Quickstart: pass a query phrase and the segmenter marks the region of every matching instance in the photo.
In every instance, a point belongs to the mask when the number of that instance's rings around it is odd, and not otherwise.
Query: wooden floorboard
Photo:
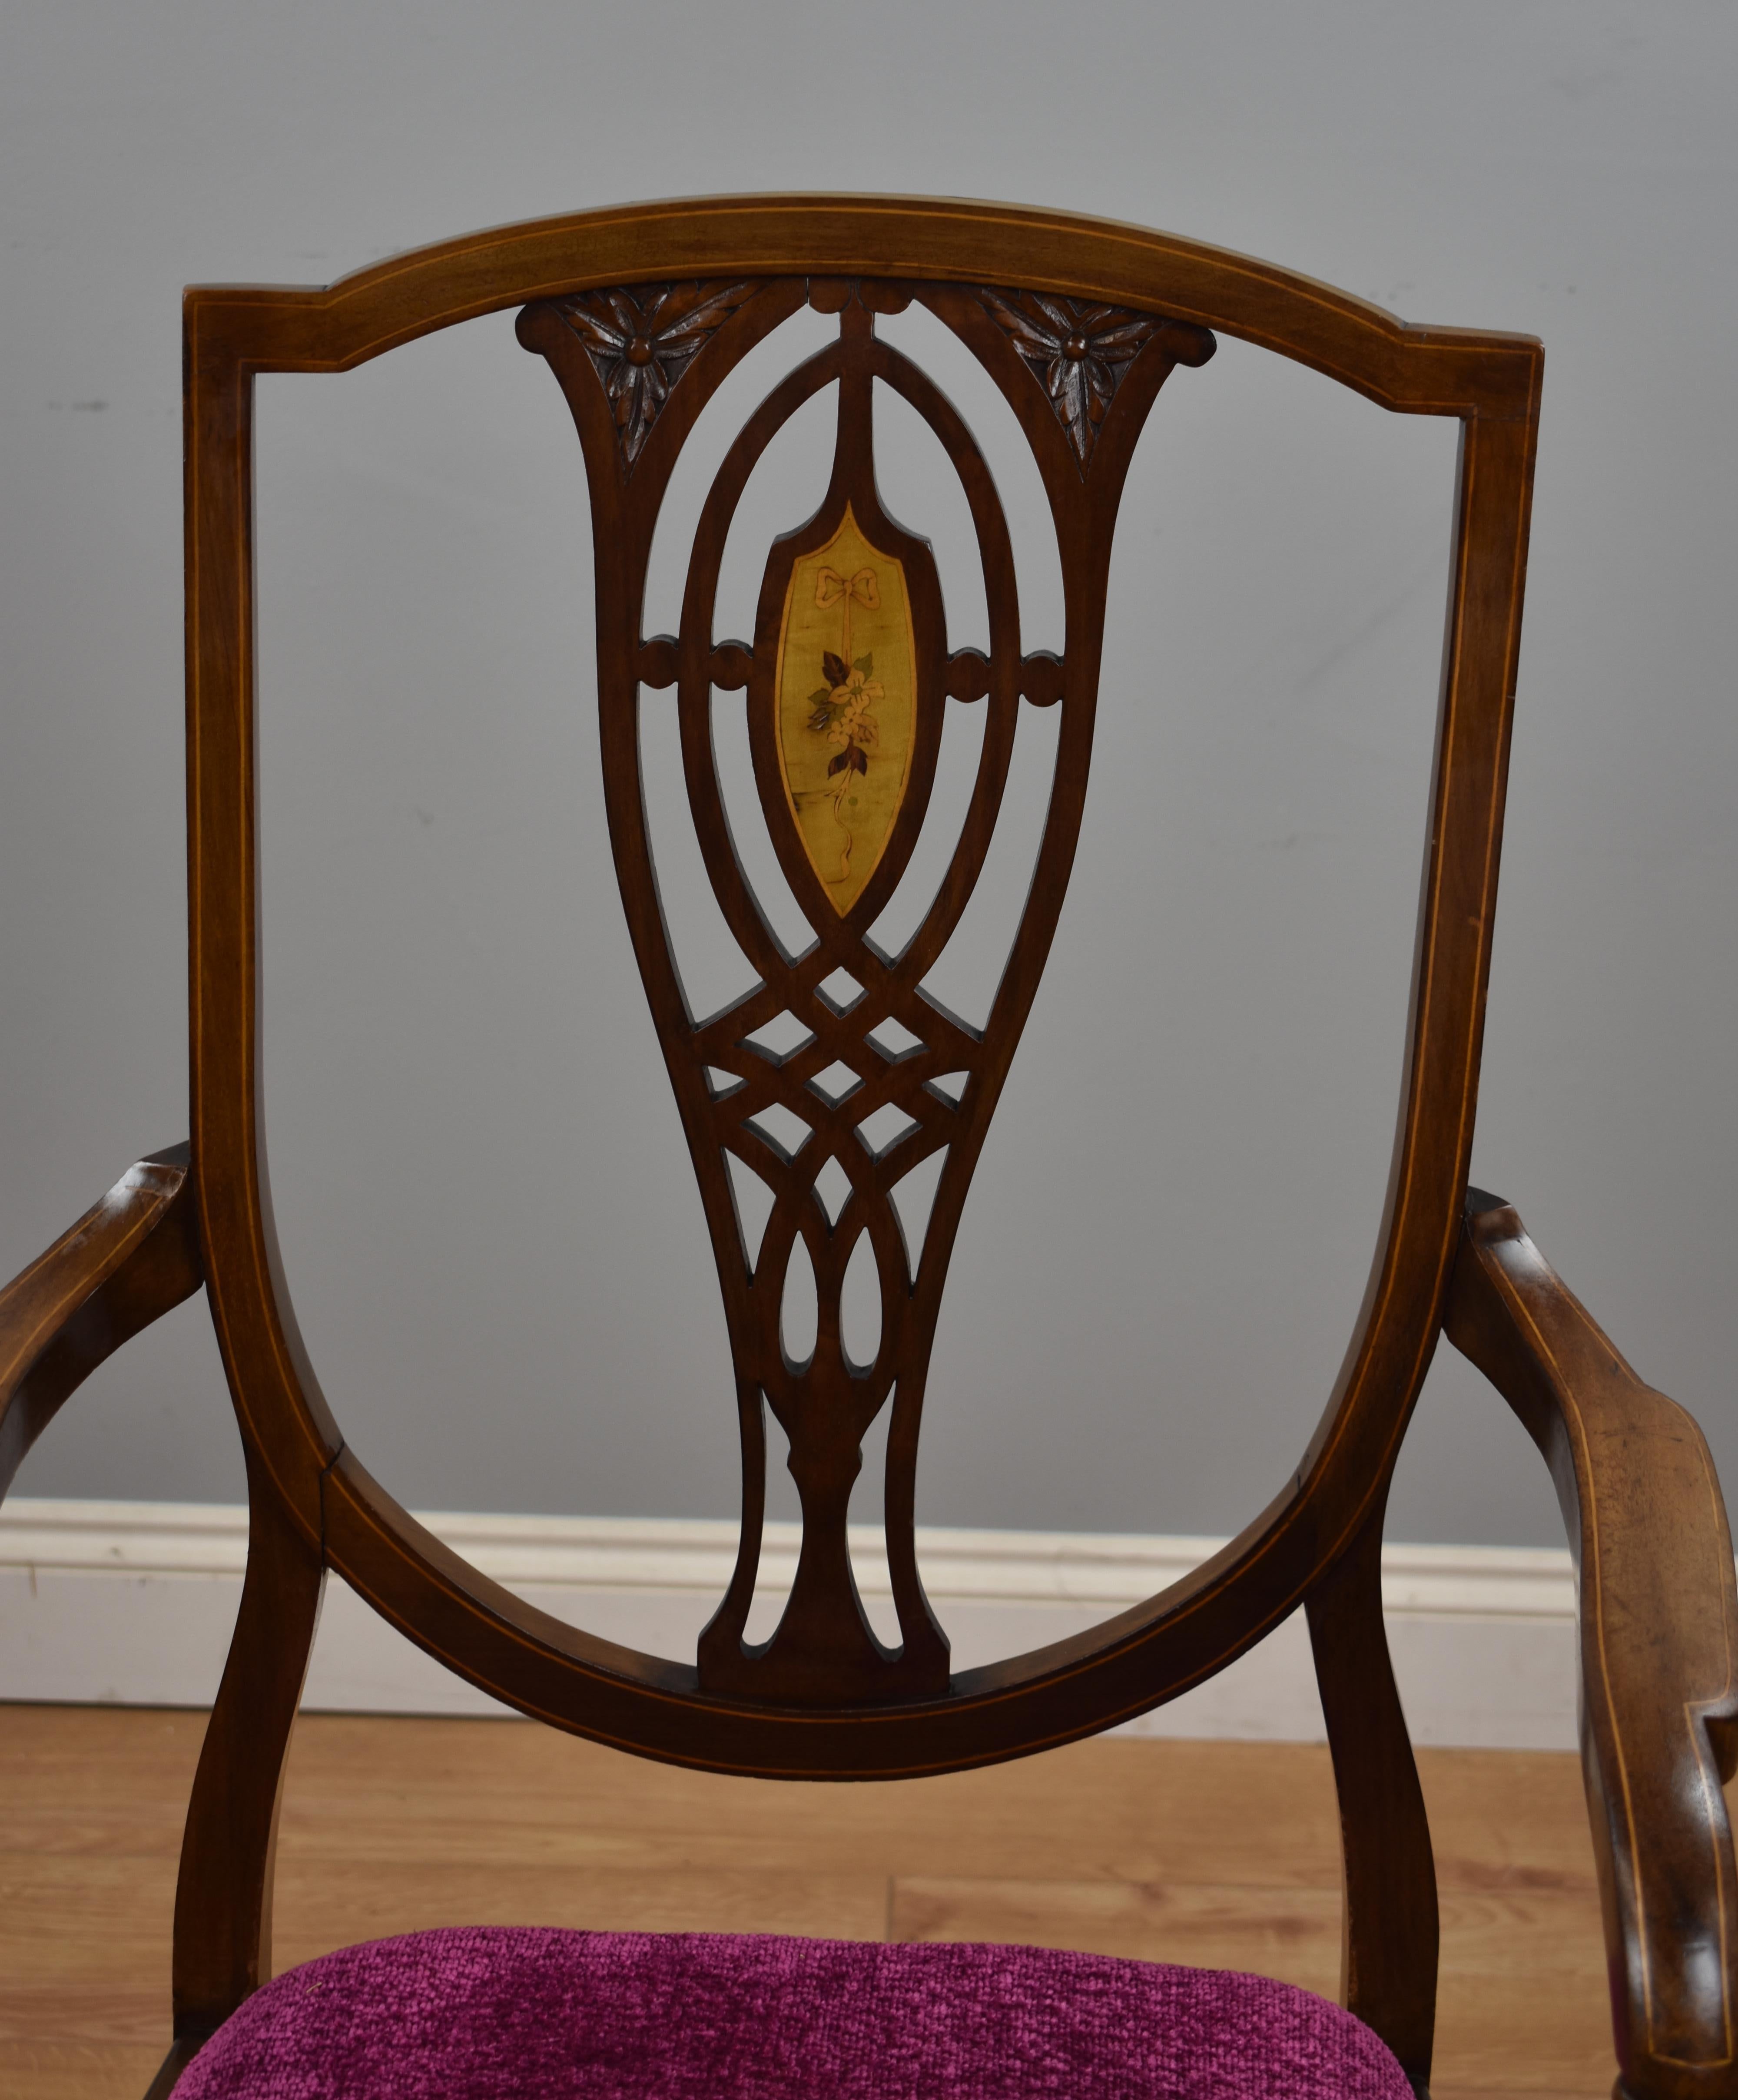
[[[1008,1940],[1258,1971],[1333,1995],[1338,1975],[1339,1868],[1333,1793],[1326,1751],[1304,1746],[1105,1740],[986,1771],[879,1786],[805,1787],[717,1778],[637,1762],[523,1723],[314,1716],[300,1723],[291,1758],[280,1842],[276,1940],[280,1967],[355,1940],[446,1923],[478,1922],[794,1933],[863,1939]],[[167,2043],[168,1944],[180,1824],[204,1723],[200,1714],[0,1705],[0,2091],[19,2100],[139,2100]],[[1443,1890],[1443,1952],[1436,2100],[1604,2100],[1612,2078],[1597,1895],[1576,1759],[1542,1754],[1435,1751],[1420,1754]]]

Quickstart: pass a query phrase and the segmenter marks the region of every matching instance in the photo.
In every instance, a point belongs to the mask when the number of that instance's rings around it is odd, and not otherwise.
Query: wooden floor
[[[457,1921],[767,1931],[873,1939],[1014,1940],[1267,1973],[1333,1996],[1337,1983],[1339,1895],[1333,1800],[1326,1751],[1299,1746],[1105,1740],[984,1772],[873,1787],[802,1787],[698,1776],[637,1762],[521,1723],[316,1716],[299,1724],[287,1789],[278,1875],[277,1967],[360,1939]],[[0,1705],[0,2092],[26,2100],[139,2100],[167,2043],[168,1950],[176,1850],[203,1717],[185,1713]],[[1603,2100],[1612,2081],[1596,1895],[1577,1768],[1566,1755],[1434,1751],[1421,1754],[1444,1897],[1442,1981],[1436,2090],[1439,2100],[1520,2095]]]

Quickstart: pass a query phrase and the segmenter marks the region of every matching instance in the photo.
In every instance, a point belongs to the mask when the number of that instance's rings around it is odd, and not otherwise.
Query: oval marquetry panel
[[[782,785],[805,850],[830,902],[842,917],[849,911],[878,866],[896,823],[910,777],[916,726],[915,642],[903,566],[895,556],[871,544],[849,505],[837,530],[823,547],[796,558],[786,595],[778,646],[774,713]]]

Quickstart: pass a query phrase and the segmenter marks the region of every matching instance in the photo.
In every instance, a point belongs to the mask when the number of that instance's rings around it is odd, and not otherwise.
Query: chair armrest
[[[1723,1785],[1738,1753],[1738,1590],[1727,1517],[1710,1454],[1697,1424],[1683,1408],[1642,1383],[1538,1253],[1511,1207],[1473,1189],[1444,1322],[1448,1336],[1501,1390],[1546,1458],[1556,1484],[1579,1574],[1581,1749],[1603,1910],[1621,2100],[1729,2100],[1738,2093],[1738,1882]]]
[[[204,1282],[187,1144],[140,1161],[65,1234],[0,1292],[0,1499],[3,1498],[23,1458],[68,1395],[106,1358],[143,1328],[198,1290]]]

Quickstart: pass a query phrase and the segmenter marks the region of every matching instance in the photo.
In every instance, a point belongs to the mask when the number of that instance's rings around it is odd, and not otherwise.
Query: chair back
[[[831,1779],[932,1773],[1037,1749],[1115,1724],[1202,1681],[1308,1603],[1342,1789],[1384,1793],[1348,1849],[1365,2000],[1401,2038],[1415,2013],[1430,1855],[1381,1631],[1375,1555],[1390,1471],[1436,1341],[1458,1234],[1472,1132],[1542,360],[1531,338],[1407,327],[1382,310],[1286,271],[1171,236],[1056,213],[915,200],[790,196],[615,209],[488,232],[381,264],[326,289],[195,288],[186,306],[194,1175],[209,1292],[248,1456],[255,1524],[248,1591],[189,1825],[183,2005],[232,2001],[261,1913],[278,1773],[324,1569],[333,1568],[415,1642],[520,1711],[628,1749],[721,1771]],[[302,1348],[275,1246],[261,1126],[251,514],[253,377],[259,372],[341,372],[457,321],[516,307],[521,343],[547,362],[577,427],[593,507],[603,781],[622,904],[698,1179],[727,1318],[743,1459],[743,1532],[734,1577],[692,1660],[643,1656],[571,1628],[494,1585],[419,1527],[349,1449]],[[956,1674],[915,1563],[915,1484],[929,1355],[962,1207],[1057,927],[1085,804],[1116,514],[1136,443],[1166,383],[1202,386],[1220,333],[1293,358],[1397,413],[1455,417],[1462,432],[1436,763],[1393,1168],[1369,1289],[1321,1423],[1286,1490],[1220,1553],[1147,1604],[1038,1652]],[[1000,391],[1030,448],[1055,527],[1067,621],[1061,654],[1025,654],[1009,525],[979,443],[946,395],[880,326],[915,302],[959,339]],[[981,1026],[949,1011],[925,984],[983,877],[1021,722],[1056,709],[1056,763],[1036,863],[1000,983]],[[746,355],[805,306],[834,320],[830,340],[776,384],[731,443],[700,507],[676,634],[643,632],[648,563],[670,479],[701,412]],[[721,1012],[692,1010],[661,907],[642,764],[646,710],[675,718],[689,809],[717,906],[755,982]],[[877,385],[902,399],[940,441],[963,489],[983,565],[989,646],[950,651],[931,549],[883,507],[876,474]],[[831,389],[836,437],[821,507],[768,549],[752,635],[719,634],[713,617],[725,543],[751,472],[799,408]],[[876,937],[926,822],[949,701],[984,711],[981,751],[963,825],[912,933]],[[769,1640],[746,1639],[765,1513],[767,1409],[785,1431],[803,1512],[801,1552],[787,1606]],[[857,1595],[845,1525],[866,1431],[886,1410],[886,1546],[900,1639],[878,1639]],[[761,823],[806,932],[787,944],[755,887],[721,785],[713,727],[725,708],[744,717]],[[880,1339],[855,1356],[841,1330],[841,1298],[853,1258],[873,1264]],[[787,1298],[805,1265],[814,1277],[814,1343],[793,1348]],[[935,1185],[925,1223],[901,1185],[926,1165]],[[1364,1900],[1379,1854],[1396,1895]],[[245,1735],[253,1778],[227,1777]]]

